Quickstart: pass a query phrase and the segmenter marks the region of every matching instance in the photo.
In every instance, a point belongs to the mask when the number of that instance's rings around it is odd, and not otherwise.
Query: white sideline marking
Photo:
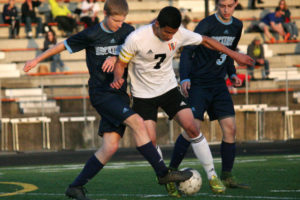
[[[199,193],[193,196],[204,196],[208,197],[225,198],[231,198],[238,199],[236,198],[243,199],[264,199],[283,200],[300,200],[300,198],[294,197],[285,197],[265,196],[250,196],[230,195],[217,195],[206,193]],[[118,197],[132,197],[149,198],[153,198],[168,197],[168,195],[166,194],[90,194],[89,192],[88,196],[99,197],[111,196]],[[37,196],[64,196],[64,194],[52,193],[28,193],[25,195],[30,196],[28,195]]]
[[[283,192],[284,193],[292,193],[297,192],[295,193],[300,192],[300,189],[296,190],[270,190],[270,192],[279,193]]]

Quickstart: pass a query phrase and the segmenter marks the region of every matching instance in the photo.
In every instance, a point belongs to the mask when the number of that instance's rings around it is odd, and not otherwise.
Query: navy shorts
[[[126,125],[122,123],[127,119],[127,118],[136,113],[129,107],[130,100],[127,93],[119,91],[113,92],[103,92],[90,89],[90,99],[93,106],[97,111],[101,117],[101,119],[98,134],[102,137],[104,132],[116,132],[122,137],[125,131]]]
[[[190,88],[188,101],[192,109],[195,118],[199,119],[203,121],[204,119],[204,114],[206,110],[208,115],[211,121],[218,119],[219,120],[223,119],[228,117],[235,116],[235,113],[232,99],[230,94],[226,85],[220,85],[216,87],[205,88],[195,85],[191,85],[191,88]]]
[[[133,100],[133,110],[137,113],[145,120],[150,120],[157,121],[157,115],[159,106],[160,107],[164,110],[169,117],[169,119],[171,119],[181,110],[185,108],[190,108],[185,99],[180,92],[178,88],[173,88],[175,89],[172,89],[166,93],[160,96],[152,98],[138,98],[134,97]]]

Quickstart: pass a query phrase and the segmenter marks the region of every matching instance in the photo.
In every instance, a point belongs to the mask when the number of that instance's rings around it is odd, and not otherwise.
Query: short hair
[[[218,4],[219,0],[215,0],[215,4]],[[235,0],[233,1],[237,2],[237,0]]]
[[[179,28],[179,27],[181,24],[182,19],[180,11],[176,8],[171,6],[166,6],[168,7],[164,7],[159,13],[157,20],[161,28],[168,26],[175,29]]]
[[[104,12],[105,10],[108,16],[115,15],[121,15],[126,16],[128,14],[129,10],[128,5],[126,0],[106,0],[104,6]]]

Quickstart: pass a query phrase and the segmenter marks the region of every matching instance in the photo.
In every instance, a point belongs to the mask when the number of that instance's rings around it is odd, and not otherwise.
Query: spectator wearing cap
[[[253,41],[249,44],[247,50],[247,54],[255,60],[255,62],[253,65],[249,66],[247,66],[248,73],[251,77],[251,80],[256,80],[254,76],[254,67],[257,66],[264,66],[264,68],[262,71],[262,79],[266,80],[269,79],[269,61],[265,59],[264,50],[263,46],[259,37],[255,37]]]

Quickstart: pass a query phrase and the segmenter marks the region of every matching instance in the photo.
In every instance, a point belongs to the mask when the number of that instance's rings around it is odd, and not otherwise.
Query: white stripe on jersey
[[[132,93],[133,97],[146,98],[151,98],[159,96],[169,91],[178,85],[173,68],[172,63],[173,58],[179,48],[186,45],[199,45],[202,41],[202,36],[199,34],[180,27],[177,32],[170,41],[162,41],[153,33],[152,24],[140,27],[129,35],[126,40],[119,55],[120,60],[126,63],[131,62],[132,66],[129,66],[129,75],[131,79]]]

